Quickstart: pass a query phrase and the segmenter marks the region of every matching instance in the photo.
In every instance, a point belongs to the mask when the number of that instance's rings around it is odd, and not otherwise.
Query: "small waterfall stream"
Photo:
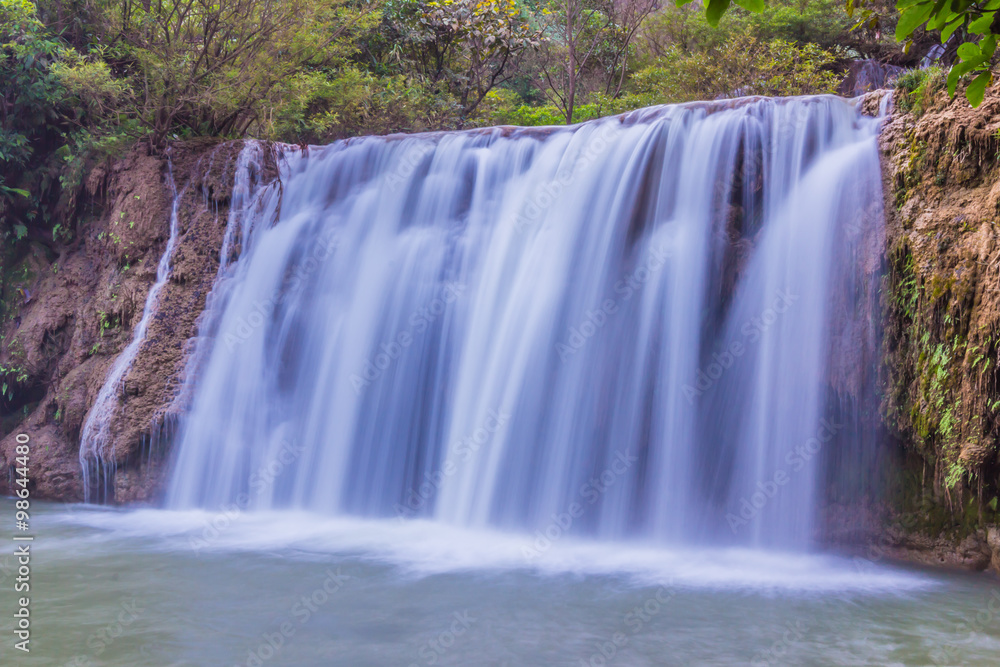
[[[82,429],[79,458],[83,474],[85,500],[93,501],[95,470],[109,465],[106,449],[111,436],[110,429],[111,418],[118,405],[123,382],[145,339],[147,328],[157,309],[159,293],[170,278],[170,265],[179,234],[179,204],[187,187],[178,190],[173,173],[173,164],[168,155],[166,182],[172,197],[168,240],[157,266],[156,278],[146,297],[141,318],[134,328],[131,341],[115,360],[87,416]],[[105,470],[104,478],[109,477]]]

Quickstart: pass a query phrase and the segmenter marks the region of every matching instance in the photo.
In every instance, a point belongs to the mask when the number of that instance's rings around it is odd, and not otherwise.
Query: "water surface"
[[[630,543],[610,544],[559,537],[546,546],[523,534],[459,529],[424,521],[340,519],[299,513],[177,512],[36,504],[33,512],[32,609],[32,654],[3,659],[4,664],[153,666],[290,665],[300,666],[427,665],[940,665],[996,666],[1000,649],[1000,587],[992,577],[920,570],[826,555],[790,555],[748,550],[673,550]],[[13,609],[13,557],[0,557],[4,609]],[[3,656],[12,656],[11,620],[5,613]],[[13,515],[13,502],[4,500],[3,509]]]

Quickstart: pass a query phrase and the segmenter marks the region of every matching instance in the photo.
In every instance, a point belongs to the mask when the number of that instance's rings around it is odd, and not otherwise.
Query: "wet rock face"
[[[1000,573],[1000,527],[996,526],[990,526],[986,532],[986,543],[989,550],[990,560],[990,569],[996,572]]]
[[[0,456],[8,468],[14,464],[15,434],[26,433],[31,439],[31,472],[35,497],[69,501],[82,500],[83,490],[78,456],[81,427],[116,355],[128,344],[139,319],[168,236],[172,198],[165,179],[167,160],[138,149],[114,164],[97,166],[86,181],[87,194],[101,214],[98,219],[67,221],[77,229],[77,239],[56,258],[40,258],[31,284],[25,288],[32,296],[4,326],[0,363],[21,368],[27,377],[16,390],[35,388],[34,400],[16,408],[26,414],[19,423],[6,418]],[[162,452],[148,451],[149,438],[179,384],[186,351],[217,270],[238,143],[190,142],[171,148],[175,181],[184,192],[179,204],[181,235],[172,261],[170,278],[159,297],[157,309],[136,359],[120,389],[120,406],[112,420],[113,452],[109,453],[118,474],[105,497],[116,502],[153,500],[162,487]],[[8,474],[0,475],[0,492],[7,492]]]
[[[895,517],[920,517],[897,543],[902,553],[919,554],[950,564],[981,569],[989,566],[1000,572],[995,547],[988,543],[1000,522],[996,498],[1000,490],[1000,311],[1000,170],[1000,90],[990,90],[982,107],[973,110],[960,93],[952,101],[932,78],[911,92],[896,91],[895,112],[880,136],[886,201],[887,229],[883,298],[884,330],[881,414],[890,435],[901,443],[903,473],[896,485]]]

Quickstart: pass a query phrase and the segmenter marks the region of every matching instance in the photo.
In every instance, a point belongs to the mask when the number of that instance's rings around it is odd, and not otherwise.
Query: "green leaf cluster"
[[[959,80],[970,78],[965,94],[972,106],[979,106],[984,98],[985,90],[993,81],[992,64],[996,51],[1000,18],[996,15],[1000,7],[1000,0],[897,0],[896,7],[899,14],[895,29],[895,37],[908,51],[918,31],[939,32],[941,44],[948,44],[953,37],[960,41],[947,81],[949,94],[954,96]],[[859,15],[856,27],[878,28],[881,18],[870,0],[846,0],[845,7],[850,16]],[[705,17],[710,24],[717,25],[730,6],[730,0],[706,0]],[[750,0],[739,4],[749,11],[760,12],[764,10],[763,0]],[[692,0],[675,0],[679,7]]]

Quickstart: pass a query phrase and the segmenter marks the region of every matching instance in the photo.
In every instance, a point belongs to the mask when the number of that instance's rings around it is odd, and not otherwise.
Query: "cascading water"
[[[426,516],[464,525],[536,530],[554,522],[607,539],[632,536],[664,542],[720,541],[793,548],[810,541],[820,489],[820,451],[839,427],[824,419],[834,320],[832,297],[849,282],[858,238],[882,223],[876,119],[860,115],[857,102],[825,96],[774,100],[756,98],[656,108],[567,128],[489,130],[352,140],[321,148],[280,148],[280,191],[242,223],[243,252],[226,278],[225,297],[210,300],[203,353],[184,390],[194,397],[177,437],[167,504],[173,508],[244,506],[383,516]]]
[[[168,155],[166,180],[172,199],[168,240],[157,266],[156,278],[145,299],[142,316],[134,329],[132,339],[126,348],[116,358],[87,416],[82,429],[79,457],[83,475],[85,499],[89,502],[94,491],[92,475],[108,465],[114,465],[114,458],[107,456],[106,448],[110,438],[110,426],[112,413],[117,409],[123,382],[144,342],[147,328],[156,311],[159,294],[170,276],[170,264],[179,234],[179,204],[185,189],[178,191],[173,174],[173,164]],[[103,471],[104,477],[108,477],[107,471]]]
[[[234,165],[234,182],[225,231],[220,250],[220,262],[214,286],[207,298],[205,310],[199,320],[197,333],[185,367],[185,381],[165,413],[173,418],[190,410],[191,394],[197,384],[197,376],[211,350],[219,324],[219,317],[225,310],[233,280],[242,265],[234,260],[249,248],[252,227],[257,224],[267,227],[274,221],[279,201],[280,183],[276,181],[266,184],[262,182],[264,147],[257,141],[247,140]]]

